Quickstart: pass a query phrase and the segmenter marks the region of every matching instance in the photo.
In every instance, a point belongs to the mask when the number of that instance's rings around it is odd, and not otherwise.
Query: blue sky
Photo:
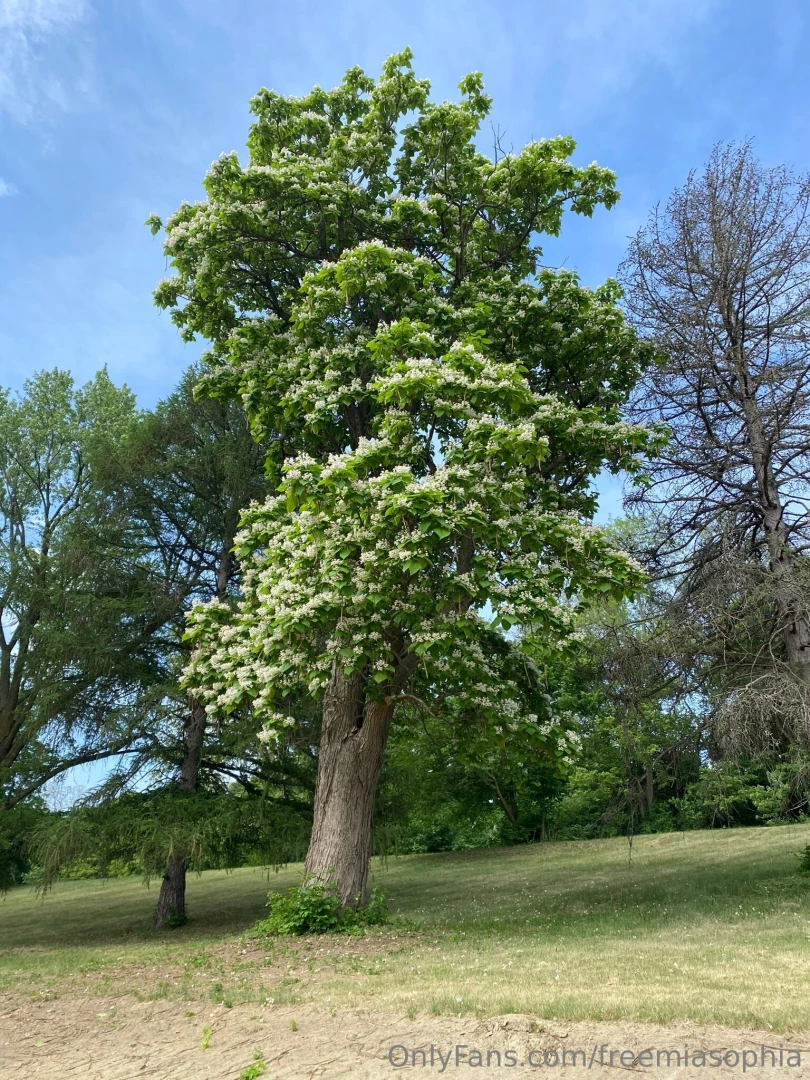
[[[572,219],[547,251],[548,261],[577,267],[591,285],[614,272],[627,240],[651,206],[705,159],[715,139],[754,137],[763,160],[810,166],[810,93],[806,65],[810,4],[803,0],[486,0],[278,2],[237,0],[0,0],[0,383],[17,387],[29,373],[46,366],[67,366],[84,379],[105,363],[116,380],[128,382],[147,406],[169,390],[199,349],[181,345],[167,316],[152,307],[151,290],[166,271],[159,244],[142,224],[151,210],[166,215],[182,200],[201,197],[201,178],[213,157],[245,144],[249,98],[261,85],[300,94],[317,82],[332,87],[350,64],[376,73],[384,57],[408,44],[438,97],[451,96],[465,71],[482,70],[495,103],[493,119],[515,147],[532,138],[571,132],[579,142],[578,161],[596,160],[617,170],[623,197],[617,207],[590,222]]]
[[[810,168],[810,82],[805,61],[810,45],[809,0],[565,0],[312,0],[302,3],[249,0],[0,0],[0,385],[18,388],[29,374],[44,367],[67,367],[82,381],[106,363],[114,380],[130,384],[147,407],[169,391],[201,347],[181,343],[167,315],[154,308],[150,293],[166,269],[160,246],[143,223],[152,210],[164,217],[182,201],[200,199],[205,169],[221,152],[245,147],[249,99],[261,85],[299,95],[316,84],[335,86],[347,67],[357,64],[376,74],[384,57],[410,44],[418,73],[431,80],[436,98],[449,97],[466,71],[481,70],[494,100],[493,121],[515,148],[532,138],[572,133],[580,164],[595,160],[617,171],[622,200],[590,221],[570,217],[560,238],[545,245],[548,264],[575,267],[592,286],[614,272],[628,240],[652,206],[705,160],[715,140],[753,138],[763,160]],[[602,517],[619,511],[619,485],[603,483]]]
[[[547,263],[577,267],[586,283],[596,284],[615,271],[627,242],[650,208],[705,159],[715,140],[753,138],[763,160],[810,169],[809,3],[804,0],[466,0],[312,0],[305,4],[250,0],[0,0],[0,384],[17,388],[35,370],[60,365],[84,380],[105,363],[115,380],[128,382],[147,406],[169,391],[200,348],[181,344],[167,316],[153,308],[150,291],[166,271],[159,244],[142,223],[152,210],[165,217],[181,200],[202,198],[201,180],[210,162],[223,151],[243,148],[248,128],[248,100],[262,84],[293,95],[337,83],[346,68],[357,63],[376,74],[384,57],[410,44],[418,73],[432,81],[435,97],[449,97],[466,71],[481,70],[494,101],[493,121],[516,148],[532,138],[571,133],[578,141],[577,161],[597,160],[617,171],[623,198],[612,212],[566,222],[561,238],[547,245]],[[603,514],[618,509],[617,487],[603,485]]]

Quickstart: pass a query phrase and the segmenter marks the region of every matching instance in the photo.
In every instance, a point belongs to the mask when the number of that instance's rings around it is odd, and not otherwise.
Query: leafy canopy
[[[322,693],[335,664],[364,676],[366,696],[392,700],[403,690],[402,671],[418,669],[421,691],[443,709],[484,722],[497,738],[520,732],[553,750],[559,742],[537,674],[525,658],[518,679],[491,644],[491,633],[530,623],[561,643],[570,629],[572,604],[605,595],[628,595],[640,586],[640,571],[589,519],[596,505],[592,481],[602,468],[635,470],[651,436],[621,419],[620,409],[650,353],[621,319],[615,282],[591,292],[571,273],[539,269],[538,233],[557,234],[565,209],[586,215],[617,200],[613,173],[596,165],[575,167],[570,137],[532,142],[519,153],[482,154],[475,140],[491,106],[478,73],[462,80],[460,102],[431,103],[405,52],[388,60],[377,82],[353,68],[338,88],[295,100],[264,90],[255,97],[247,167],[232,153],[215,162],[206,179],[207,201],[183,205],[166,223],[165,249],[176,272],[155,293],[188,338],[200,333],[212,342],[206,386],[215,393],[241,395],[257,435],[269,446],[268,469],[279,493],[246,511],[235,548],[245,570],[241,600],[200,606],[192,613],[190,635],[196,649],[186,682],[216,716],[250,703],[273,735],[284,721],[284,699],[298,692]]]
[[[136,414],[131,391],[114,386],[104,370],[83,387],[76,387],[68,372],[42,371],[27,381],[18,396],[0,389],[0,805],[13,806],[70,766],[109,757],[142,740],[143,709],[139,695],[161,672],[161,659],[153,638],[153,600],[151,586],[138,560],[123,546],[117,505],[100,484],[98,463],[121,438]]]

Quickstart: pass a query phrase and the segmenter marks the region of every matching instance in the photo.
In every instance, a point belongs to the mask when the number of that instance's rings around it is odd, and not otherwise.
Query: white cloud
[[[38,33],[47,33],[64,26],[84,16],[86,9],[85,0],[0,0],[0,27],[15,29],[20,28]]]
[[[16,193],[14,186],[6,181],[0,176],[0,198],[7,196],[10,196]]]
[[[55,111],[63,111],[71,107],[76,98],[86,95],[88,86],[88,59],[84,42],[73,33],[90,15],[88,0],[0,0],[0,112],[20,124],[31,124]]]

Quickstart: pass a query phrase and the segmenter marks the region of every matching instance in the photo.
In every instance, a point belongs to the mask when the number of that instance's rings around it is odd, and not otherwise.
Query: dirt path
[[[789,1036],[681,1024],[663,1027],[639,1024],[545,1023],[521,1015],[483,1020],[444,1017],[408,1019],[389,1014],[366,1012],[333,1014],[304,1005],[259,1008],[248,1004],[231,1008],[80,996],[33,1002],[0,995],[0,1080],[234,1080],[260,1056],[266,1065],[265,1080],[355,1078],[362,1080],[408,1076],[465,1078],[548,1076],[621,1078],[629,1073],[669,1080],[703,1077],[810,1077],[810,1034]],[[721,1053],[726,1059],[718,1068],[713,1057],[693,1058],[700,1048]],[[684,1055],[688,1044],[691,1064],[677,1064],[674,1051]],[[655,1064],[658,1050],[672,1053],[669,1064],[665,1055]]]

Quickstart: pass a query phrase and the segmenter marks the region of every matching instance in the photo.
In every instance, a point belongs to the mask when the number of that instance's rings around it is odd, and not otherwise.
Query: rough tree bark
[[[409,653],[397,633],[392,632],[399,663],[382,700],[371,700],[367,694],[365,676],[360,672],[347,676],[336,662],[324,698],[314,805],[313,827],[305,867],[307,879],[335,884],[343,906],[364,906],[368,900],[368,875],[373,833],[374,804],[387,741],[396,701],[401,695],[419,701],[405,692],[419,658]],[[474,553],[472,539],[465,535],[459,542],[457,557],[459,573],[468,573]],[[459,610],[466,610],[470,601],[459,601]]]
[[[381,701],[367,699],[364,675],[359,672],[348,677],[336,663],[324,698],[322,727],[315,795],[313,828],[306,861],[306,878],[335,884],[343,906],[364,906],[368,900],[368,877],[373,831],[374,803],[397,694],[402,692],[416,663],[415,657],[406,657],[399,667],[389,694]]]
[[[347,677],[337,665],[325,696],[315,796],[313,829],[306,862],[306,876],[323,881],[334,881],[343,906],[364,905],[368,899],[368,872],[372,838],[374,801],[390,725],[393,706],[385,702],[366,702],[362,675],[357,674]]]

